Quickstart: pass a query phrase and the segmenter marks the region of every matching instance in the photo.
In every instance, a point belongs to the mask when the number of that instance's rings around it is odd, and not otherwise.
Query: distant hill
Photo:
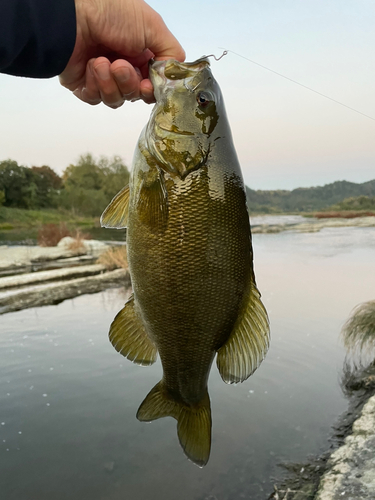
[[[285,212],[306,212],[320,210],[324,209],[341,202],[345,199],[351,197],[366,196],[371,197],[375,196],[375,179],[373,180],[359,184],[346,181],[337,181],[328,185],[306,188],[298,188],[291,191],[285,190],[253,190],[246,186],[247,199],[250,212],[272,213]]]

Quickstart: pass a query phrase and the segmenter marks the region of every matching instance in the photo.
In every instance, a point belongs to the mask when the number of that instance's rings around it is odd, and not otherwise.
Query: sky
[[[245,184],[254,189],[290,189],[322,185],[339,180],[364,182],[375,178],[375,2],[370,0],[210,0],[149,0],[149,4],[158,12],[185,49],[187,61],[193,61],[203,55],[214,54],[220,56],[224,48],[235,52],[372,117],[365,117],[258,66],[231,52],[218,62],[211,60],[212,71],[222,90],[237,152],[241,163]],[[91,152],[95,157],[120,155],[129,167],[139,135],[149,116],[152,108],[142,102],[127,103],[115,111],[104,106],[90,106],[81,102],[59,84],[58,79],[38,80],[0,75],[0,161],[10,158],[25,166],[48,165],[60,174],[83,153]]]

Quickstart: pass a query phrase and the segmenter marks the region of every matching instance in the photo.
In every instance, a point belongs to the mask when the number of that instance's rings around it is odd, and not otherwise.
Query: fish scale
[[[134,293],[110,326],[110,340],[118,351],[136,363],[145,365],[154,363],[159,352],[163,369],[163,378],[149,393],[137,411],[137,418],[144,422],[168,416],[176,418],[179,441],[187,456],[199,466],[204,466],[209,458],[211,443],[211,414],[207,383],[213,359],[217,353],[217,366],[224,381],[230,383],[243,382],[259,365],[268,349],[269,333],[268,317],[255,284],[250,226],[242,175],[233,144],[220,90],[210,71],[208,60],[203,58],[193,63],[179,63],[175,61],[159,61],[151,65],[150,74],[155,90],[156,103],[149,121],[140,138],[134,157],[130,185],[115,197],[102,215],[102,224],[107,227],[127,227],[128,260]]]

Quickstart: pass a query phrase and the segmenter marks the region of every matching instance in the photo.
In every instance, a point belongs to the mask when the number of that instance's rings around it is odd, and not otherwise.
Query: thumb
[[[153,19],[146,26],[146,46],[153,52],[155,60],[159,60],[174,59],[183,62],[185,59],[185,52],[181,45],[175,37],[170,31],[159,14],[153,11],[152,15]]]

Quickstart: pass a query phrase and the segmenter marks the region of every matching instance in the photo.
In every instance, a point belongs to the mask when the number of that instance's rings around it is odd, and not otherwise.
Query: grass
[[[37,227],[46,224],[57,224],[64,223],[68,225],[83,226],[93,226],[98,224],[98,218],[90,217],[85,217],[74,215],[70,212],[57,209],[33,210],[5,207],[0,205],[0,230],[6,230]]]
[[[374,362],[375,360],[375,300],[361,304],[355,308],[351,316],[345,324],[342,330],[342,334],[345,346],[348,351],[354,354],[359,354],[360,360],[362,356],[371,357]]]
[[[68,245],[68,249],[72,251],[79,252],[85,251],[84,240],[91,239],[90,235],[86,233],[83,233],[80,229],[76,229],[72,235],[71,235],[73,239],[71,243],[69,244]]]
[[[9,223],[0,223],[0,230],[5,231],[9,230],[13,230],[14,228],[15,227],[11,224]]]
[[[127,250],[125,245],[121,245],[123,246],[111,247],[98,258],[97,263],[105,266],[108,270],[112,270],[117,268],[121,268],[128,269],[127,254]]]

